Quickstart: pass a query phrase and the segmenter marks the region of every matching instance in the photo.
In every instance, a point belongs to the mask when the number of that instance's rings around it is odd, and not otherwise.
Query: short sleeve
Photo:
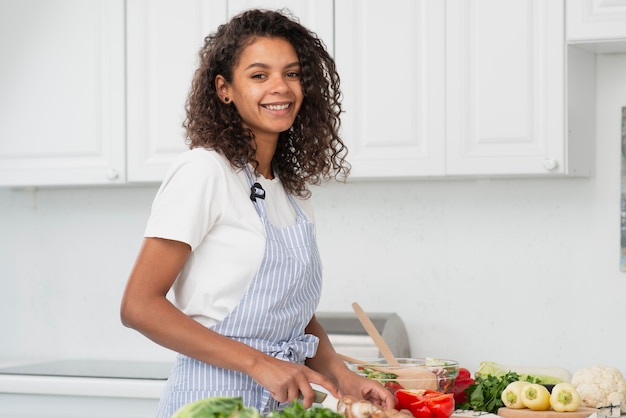
[[[207,153],[195,153],[189,150],[176,160],[173,164],[156,194],[144,236],[162,238],[179,241],[189,244],[192,250],[196,249],[219,217],[221,211],[219,202],[225,201],[222,197],[225,187],[223,179],[223,171],[220,164],[215,158],[207,157]]]

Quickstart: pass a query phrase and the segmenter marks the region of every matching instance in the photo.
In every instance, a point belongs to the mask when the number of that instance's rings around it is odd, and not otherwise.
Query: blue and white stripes
[[[283,228],[276,228],[268,219],[264,199],[256,199],[254,205],[264,225],[266,234],[266,245],[264,258],[256,274],[235,309],[222,321],[211,327],[214,331],[246,344],[278,359],[303,364],[306,358],[314,356],[319,342],[316,336],[305,334],[305,328],[311,319],[319,302],[322,276],[320,258],[315,239],[313,226],[292,197],[288,196],[297,214],[296,224]],[[272,399],[268,391],[245,374],[213,366],[180,354],[159,406],[158,417],[169,417],[184,404],[207,397],[220,396],[241,396],[245,404],[256,408],[265,414],[284,406]],[[254,184],[250,169],[246,170],[250,185]]]

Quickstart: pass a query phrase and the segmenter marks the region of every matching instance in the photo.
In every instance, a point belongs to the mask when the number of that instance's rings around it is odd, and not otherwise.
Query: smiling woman
[[[242,121],[242,126],[252,132],[256,150],[263,149],[273,155],[279,134],[290,129],[299,113],[303,100],[303,93],[301,81],[301,70],[297,55],[292,45],[286,39],[275,37],[259,37],[244,49],[234,70],[232,81],[228,81],[221,75],[216,76],[216,90],[225,103],[236,107]],[[258,166],[257,170],[267,178],[272,178],[271,159],[266,158],[263,167]]]
[[[338,133],[341,112],[339,82],[334,62],[317,36],[289,17],[279,12],[252,10],[237,16],[206,38],[187,103],[186,129],[190,149],[175,161],[156,195],[141,250],[127,284],[121,308],[122,323],[143,333],[157,343],[180,353],[161,399],[157,417],[169,417],[186,403],[218,396],[236,396],[265,415],[274,410],[281,410],[301,396],[303,406],[311,407],[315,394],[312,384],[319,385],[336,398],[346,394],[365,398],[383,407],[393,407],[394,397],[379,383],[352,372],[333,349],[329,337],[315,315],[321,292],[321,262],[315,236],[308,185],[347,175],[350,168],[345,159],[346,149]],[[174,303],[166,297],[173,289]]]

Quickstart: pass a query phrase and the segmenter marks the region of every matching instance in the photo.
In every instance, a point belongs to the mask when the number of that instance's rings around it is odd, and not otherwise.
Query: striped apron
[[[246,344],[269,355],[282,360],[303,364],[306,358],[314,357],[317,349],[318,337],[305,333],[305,328],[314,314],[319,300],[321,288],[321,264],[312,225],[289,193],[289,198],[297,214],[297,220],[295,224],[285,228],[277,228],[268,221],[264,199],[256,198],[254,205],[263,223],[266,234],[266,245],[264,257],[258,270],[238,304],[228,316],[211,327],[214,331]],[[246,406],[257,408],[263,415],[286,406],[273,399],[267,389],[257,384],[246,374],[210,365],[184,355],[179,354],[159,404],[157,418],[168,418],[184,404],[209,397],[222,396],[241,396]],[[251,188],[254,180],[247,167],[246,172]]]

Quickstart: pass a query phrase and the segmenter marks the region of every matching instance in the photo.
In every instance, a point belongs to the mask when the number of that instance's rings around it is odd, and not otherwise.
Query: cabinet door
[[[129,182],[156,182],[161,181],[175,156],[187,149],[182,124],[185,118],[185,102],[197,64],[197,57],[205,36],[226,20],[227,2],[212,0],[192,0],[181,2],[166,0],[127,0],[128,98],[128,176]]]
[[[376,178],[439,175],[444,173],[444,35],[444,2],[437,0],[389,0],[384,2],[371,0],[342,0],[335,3],[335,53],[344,99],[343,104],[345,112],[342,119],[342,135],[349,149],[348,160],[353,165],[352,178]]]
[[[125,182],[124,20],[124,0],[3,0],[0,4],[0,92],[0,186],[27,186],[71,184],[103,184]]]
[[[564,104],[565,100],[564,41],[564,11],[562,2],[539,0],[448,0],[446,9],[447,105],[447,173],[452,175],[475,174],[496,175],[565,173],[567,168],[564,160],[566,148]]]
[[[597,41],[626,40],[626,0],[566,0],[567,16],[567,37],[568,41]]]

